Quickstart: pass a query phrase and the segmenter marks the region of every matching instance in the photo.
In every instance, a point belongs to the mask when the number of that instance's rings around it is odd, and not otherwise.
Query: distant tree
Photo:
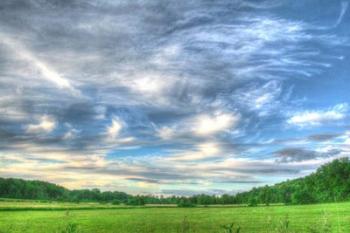
[[[193,207],[195,206],[194,203],[191,202],[190,199],[186,198],[181,198],[178,203],[178,207]]]
[[[252,196],[252,197],[249,198],[249,203],[247,204],[251,207],[254,207],[258,205],[258,201],[257,198]]]
[[[212,196],[203,194],[190,197],[184,197],[172,196],[168,197],[146,196],[135,196],[129,195],[123,192],[111,191],[102,192],[98,189],[92,189],[70,190],[55,184],[39,181],[31,181],[19,179],[7,178],[0,178],[0,197],[5,198],[48,200],[83,202],[87,201],[117,203],[124,203],[130,205],[161,204],[176,204],[182,207],[190,207],[197,204],[201,205],[222,204],[239,204],[243,203],[251,206],[255,206],[260,203],[268,205],[272,203],[299,204],[317,203],[350,200],[350,163],[349,158],[341,158],[324,165],[317,169],[317,171],[305,177],[287,181],[270,186],[265,186],[232,195],[225,194],[221,196]]]

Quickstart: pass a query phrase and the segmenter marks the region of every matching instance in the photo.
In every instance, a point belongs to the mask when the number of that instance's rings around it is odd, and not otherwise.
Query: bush
[[[186,199],[182,199],[182,201],[181,199],[177,206],[180,207],[187,207],[185,208],[190,207],[195,207],[195,205],[190,201]]]
[[[112,203],[112,205],[120,205],[121,204],[119,200],[113,200]]]
[[[253,197],[249,199],[249,203],[248,206],[253,207],[257,206],[258,204],[258,202],[256,198]]]

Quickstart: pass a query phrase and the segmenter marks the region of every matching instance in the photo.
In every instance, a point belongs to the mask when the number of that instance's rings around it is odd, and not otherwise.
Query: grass
[[[80,233],[179,233],[244,233],[249,232],[274,233],[298,233],[302,232],[319,233],[341,232],[346,233],[350,232],[350,203],[323,204],[315,205],[293,206],[245,207],[197,207],[193,208],[155,207],[140,207],[136,208],[112,207],[115,209],[109,209],[110,205],[93,204],[95,209],[85,209],[87,204],[72,204],[73,208],[66,203],[41,203],[42,207],[37,207],[38,203],[32,202],[36,209],[30,210],[26,209],[22,210],[18,209],[24,202],[11,202],[17,210],[10,210],[9,202],[3,200],[0,204],[0,209],[5,203],[7,210],[0,210],[0,233],[7,233]],[[48,205],[63,206],[60,210],[48,211]],[[23,205],[30,207],[29,201]]]

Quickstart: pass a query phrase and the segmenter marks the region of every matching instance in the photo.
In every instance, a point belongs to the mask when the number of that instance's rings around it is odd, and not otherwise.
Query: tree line
[[[70,190],[58,185],[41,181],[33,181],[11,178],[0,178],[0,198],[6,198],[62,201],[77,202],[96,202],[118,204],[136,205],[155,204],[174,204],[184,207],[188,207],[196,205],[231,204],[248,204],[252,206],[259,204],[281,203],[290,204],[303,204],[318,203],[350,200],[350,163],[349,158],[341,158],[324,165],[317,169],[317,171],[305,177],[287,181],[270,186],[266,186],[255,188],[249,191],[240,193],[233,195],[224,194],[219,196],[202,194],[189,197],[179,196],[172,196],[168,197],[147,195],[138,195],[134,196],[123,192],[113,191],[105,191],[103,192],[98,189],[92,189]]]

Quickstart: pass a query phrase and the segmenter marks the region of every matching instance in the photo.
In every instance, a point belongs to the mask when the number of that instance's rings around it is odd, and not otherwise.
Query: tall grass
[[[190,233],[191,231],[191,225],[186,216],[185,216],[181,223],[179,228],[178,233]]]
[[[312,233],[328,233],[332,232],[332,226],[326,213],[324,212],[321,222],[318,224],[313,225],[315,226],[310,226],[309,228],[309,232]],[[338,226],[337,232],[340,233],[341,233]]]
[[[61,230],[60,233],[79,233],[80,231],[79,232],[79,228],[78,224],[74,223],[69,223],[64,227],[65,228]]]
[[[224,233],[240,233],[241,229],[241,227],[239,226],[235,227],[233,223],[232,223],[228,225],[223,225],[222,228],[224,229]]]
[[[277,226],[272,224],[272,222],[270,218],[267,224],[271,225],[271,229],[266,232],[267,233],[301,233],[298,231],[293,231],[290,226],[290,221],[288,215],[285,216],[285,217],[280,220],[277,224]],[[309,226],[305,232],[306,233],[332,233],[332,226],[327,215],[325,214],[320,222],[316,223],[312,226]],[[220,232],[212,232],[215,233],[245,233],[244,229],[242,229],[238,224],[230,223],[232,224],[222,225],[221,227],[222,231]],[[194,233],[195,231],[191,226],[191,225],[189,221],[186,216],[181,223],[179,228],[178,233]],[[250,232],[245,232],[248,233]]]
[[[268,219],[267,223],[271,228],[265,233],[300,233],[300,231],[293,231],[290,226],[290,221],[288,215],[287,215],[276,224],[274,224],[271,218]],[[306,231],[302,232],[309,233],[332,233],[333,231],[332,225],[329,219],[329,216],[324,212],[322,219],[318,222],[308,227]],[[67,224],[61,229],[55,233],[84,233],[84,232],[77,223],[70,222],[70,212],[66,210],[65,216]],[[230,224],[220,226],[221,231],[217,232],[212,233],[249,233],[248,231],[244,231],[239,224],[230,223]],[[185,216],[179,225],[176,233],[196,233],[196,230],[186,216]],[[0,233],[10,233],[15,229],[0,229]],[[338,228],[336,232],[341,233]],[[141,230],[142,233],[147,233]]]

